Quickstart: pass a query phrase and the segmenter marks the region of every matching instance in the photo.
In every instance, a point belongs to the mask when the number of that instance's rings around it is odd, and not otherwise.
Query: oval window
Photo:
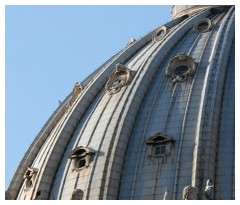
[[[194,28],[193,26],[194,31],[204,33],[202,32],[206,32],[210,30],[212,26],[212,24],[211,20],[207,18],[204,18],[202,19],[196,23],[195,22]]]
[[[187,65],[183,65],[179,66],[173,69],[173,73],[176,75],[180,76],[186,74],[188,72],[189,68]]]
[[[207,22],[203,22],[199,24],[197,28],[199,31],[203,31],[207,29],[208,27],[208,23]]]
[[[168,32],[168,31],[167,27],[163,26],[162,26],[154,33],[153,37],[153,41],[156,42],[161,40]]]
[[[124,74],[119,76],[115,79],[115,80],[112,85],[112,88],[118,89],[119,87],[123,86],[127,79],[127,78]]]
[[[84,159],[80,160],[76,163],[76,168],[81,168],[85,167],[86,163],[86,160]]]
[[[172,78],[172,82],[180,82],[184,81],[187,77],[192,75],[195,73],[196,69],[196,64],[193,59],[193,58],[183,53],[180,53],[170,60],[170,61],[166,70],[165,74],[170,77]]]
[[[127,86],[132,79],[132,77],[131,70],[130,70],[125,66],[121,64],[117,64],[115,67],[115,68],[112,73],[111,73],[107,82],[105,86],[106,90],[111,94],[114,94],[118,92],[123,88],[121,87]]]
[[[164,30],[161,30],[156,33],[156,37],[161,38],[164,36]]]

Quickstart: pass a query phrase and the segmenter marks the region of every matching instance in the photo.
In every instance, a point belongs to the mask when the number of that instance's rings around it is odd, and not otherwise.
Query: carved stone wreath
[[[115,68],[111,74],[110,73],[109,79],[106,84],[105,87],[105,88],[110,94],[114,94],[120,91],[122,87],[123,87],[129,84],[129,83],[132,79],[131,70],[129,69],[125,66],[121,64],[117,64],[115,67]]]
[[[178,55],[171,59],[166,70],[166,75],[170,77],[172,77],[172,81],[175,82],[180,81],[178,82],[184,81],[187,77],[192,75],[195,73],[196,69],[196,64],[192,58],[193,57],[188,56],[183,53],[182,54],[178,54]]]
[[[162,40],[165,35],[169,32],[168,28],[164,26],[162,26],[158,29],[157,29],[153,35],[153,41],[156,42]]]

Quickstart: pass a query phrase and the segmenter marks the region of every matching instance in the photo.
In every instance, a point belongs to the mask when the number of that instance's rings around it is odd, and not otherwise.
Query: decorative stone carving
[[[110,73],[109,79],[106,84],[105,87],[105,88],[110,94],[114,94],[120,91],[122,87],[127,86],[131,81],[133,77],[132,78],[132,73],[130,69],[129,69],[125,66],[121,64],[117,64],[115,67],[115,68],[111,74]]]
[[[192,185],[187,185],[189,186],[184,187],[182,194],[182,199],[185,200],[197,200],[197,195],[196,188],[191,186]]]
[[[34,182],[34,180],[36,176],[36,174],[38,170],[37,168],[31,168],[29,167],[25,173],[23,178],[25,179],[25,189],[23,190],[27,191],[31,188]]]
[[[169,62],[165,75],[171,77],[173,82],[179,82],[184,81],[187,77],[192,75],[195,73],[196,69],[196,64],[193,59],[189,56],[188,56],[183,53],[179,54],[170,60],[172,61]]]
[[[204,197],[205,195],[206,199],[211,200],[212,199],[211,196],[211,191],[214,186],[213,184],[212,186],[212,180],[210,179],[208,179],[206,183],[205,191],[204,192]]]
[[[136,41],[136,39],[132,38],[131,38],[127,44],[126,47],[128,47],[135,43]]]
[[[212,23],[210,19],[206,18],[204,18],[200,19],[196,24],[195,22],[193,29],[194,31],[203,33],[209,31],[212,27]]]
[[[71,200],[82,200],[84,192],[80,189],[74,189],[72,193]]]
[[[83,88],[83,86],[77,82],[74,84],[74,86],[71,99],[69,100],[68,107],[70,107],[76,99],[81,92],[82,92]]]
[[[168,190],[166,186],[163,198],[163,200],[167,200],[168,196]]]
[[[94,151],[88,148],[82,146],[78,147],[77,147],[71,151],[68,158],[73,160],[73,169],[71,170],[75,171],[73,170],[77,171],[89,166],[90,161],[90,157],[94,154]]]
[[[163,38],[169,31],[167,27],[163,26],[161,26],[161,27],[157,29],[153,35],[153,41],[156,42],[157,42],[163,39]]]

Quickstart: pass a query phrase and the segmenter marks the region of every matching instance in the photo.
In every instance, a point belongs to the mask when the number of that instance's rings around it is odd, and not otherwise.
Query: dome
[[[211,6],[199,7],[193,16],[188,12],[196,6],[174,6],[173,11],[173,20],[156,28],[151,32],[137,40],[131,39],[123,50],[116,54],[82,82],[76,83],[73,90],[59,106],[51,116],[30,146],[16,171],[6,192],[6,199],[54,200],[131,199],[167,199],[171,200],[182,199],[235,199],[235,149],[235,120],[235,87],[235,6],[222,6],[215,9]],[[185,18],[179,18],[184,13]]]
[[[184,16],[190,16],[195,14],[204,10],[211,9],[221,10],[226,9],[227,6],[223,7],[224,6],[210,5],[174,5],[171,10],[172,16],[173,19],[178,18]]]

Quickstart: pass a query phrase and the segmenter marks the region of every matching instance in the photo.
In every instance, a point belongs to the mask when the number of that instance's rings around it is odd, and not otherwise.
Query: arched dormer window
[[[73,170],[77,171],[89,166],[90,161],[91,157],[94,153],[94,151],[88,148],[81,146],[79,147],[77,147],[71,151],[69,155],[69,159],[73,160]]]
[[[158,133],[151,137],[145,141],[147,145],[147,153],[148,157],[161,157],[165,156],[170,155],[172,144],[173,146],[174,141],[172,138],[165,135],[161,133]]]
[[[105,88],[108,92],[110,94],[114,94],[118,92],[123,88],[121,87],[127,86],[131,81],[133,77],[133,72],[125,66],[121,64],[117,63],[113,71],[110,75],[108,80],[105,86]]]
[[[187,77],[194,75],[194,74],[196,70],[196,64],[192,57],[189,56],[183,53],[179,53],[181,54],[177,54],[174,58],[173,57],[170,61],[167,68],[165,73],[166,75],[167,76],[172,78],[172,82],[181,82],[185,80],[186,80]]]
[[[81,189],[74,189],[72,193],[71,200],[82,200],[84,193]]]
[[[24,177],[25,183],[25,189],[23,190],[27,191],[32,187],[36,176],[36,174],[38,170],[37,168],[32,168],[28,167],[26,172],[25,173],[23,179]]]

